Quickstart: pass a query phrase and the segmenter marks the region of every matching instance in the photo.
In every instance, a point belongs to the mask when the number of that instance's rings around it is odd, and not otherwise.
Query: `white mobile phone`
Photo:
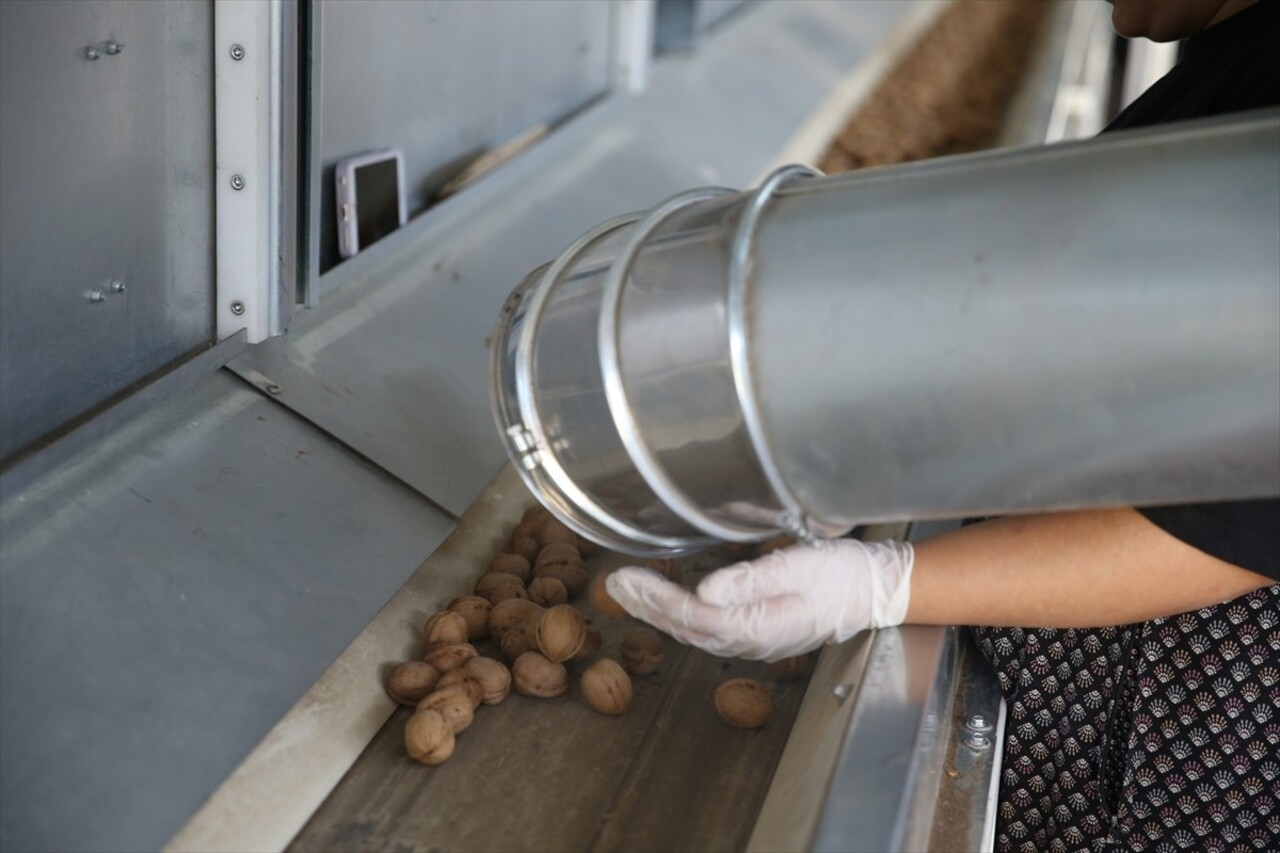
[[[396,149],[388,148],[345,159],[336,164],[335,173],[339,252],[342,258],[349,258],[398,228],[408,220],[404,186],[403,153]]]

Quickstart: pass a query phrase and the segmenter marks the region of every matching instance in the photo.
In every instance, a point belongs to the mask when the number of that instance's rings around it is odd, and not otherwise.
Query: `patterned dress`
[[[979,644],[996,669],[1008,708],[997,820],[997,851],[1245,851],[1280,850],[1280,584],[1219,605],[1136,625],[1094,629],[974,628]]]

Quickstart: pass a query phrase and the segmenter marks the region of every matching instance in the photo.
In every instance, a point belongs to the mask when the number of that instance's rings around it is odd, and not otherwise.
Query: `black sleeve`
[[[1139,512],[1163,530],[1203,552],[1232,564],[1280,581],[1280,499],[1261,500],[1140,508]]]

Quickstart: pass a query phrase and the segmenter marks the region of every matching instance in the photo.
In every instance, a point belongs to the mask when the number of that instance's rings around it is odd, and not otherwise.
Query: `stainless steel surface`
[[[927,851],[980,850],[994,817],[989,808],[996,780],[997,750],[990,749],[994,728],[986,725],[987,746],[972,750],[969,744],[975,734],[965,727],[966,718],[977,713],[995,719],[999,712],[1000,695],[997,681],[964,628],[909,627],[876,632],[862,678],[852,690],[855,702],[809,849],[817,851]]]
[[[355,637],[452,528],[452,522],[421,499],[226,372],[219,372],[185,394],[148,409],[139,419],[114,430],[0,505],[0,678],[0,799],[0,847],[6,850],[155,849],[161,846]]]
[[[907,18],[911,8],[897,3],[790,2],[760,6],[709,38],[695,58],[655,63],[645,97],[613,97],[593,106],[486,179],[445,202],[330,272],[325,281],[340,286],[317,308],[298,314],[288,336],[261,345],[232,365],[282,387],[281,401],[455,514],[463,511],[506,461],[500,439],[494,434],[489,399],[487,336],[512,284],[594,224],[621,210],[644,208],[685,186],[708,181],[742,185],[757,180],[806,117]]]
[[[1280,128],[1280,110],[1117,135],[1096,141],[953,158],[828,178],[794,177],[773,192],[705,201],[683,209],[684,222],[631,241],[604,274],[613,278],[596,320],[578,318],[601,335],[599,358],[610,411],[637,473],[673,514],[708,534],[724,537],[734,525],[757,539],[779,529],[825,538],[869,522],[1095,506],[1259,497],[1280,493]],[[563,423],[550,439],[534,444],[533,458],[572,453],[605,425]],[[743,473],[745,459],[769,474],[769,489]],[[553,389],[556,396],[593,393],[593,383]],[[1188,211],[1218,210],[1212,225]],[[503,313],[500,326],[519,314],[518,303]],[[517,298],[536,299],[546,280]],[[605,344],[616,335],[619,358]]]
[[[655,27],[656,47],[659,51],[688,50],[695,48],[708,29],[716,25],[730,14],[747,5],[747,0],[660,0],[657,5]]]
[[[50,3],[9,0],[0,4],[0,110],[5,115],[0,157],[0,398],[21,403],[0,407],[0,460],[5,458],[147,374],[210,340],[212,293],[212,169],[211,2],[158,3],[112,0],[90,3]],[[84,62],[83,46],[90,37],[131,45],[127,50],[93,63]],[[115,278],[130,282],[129,292],[92,305],[83,295]]]
[[[319,53],[312,58],[318,65],[319,137],[311,189],[320,206],[319,235],[314,239],[315,269],[322,273],[339,263],[334,218],[333,166],[339,159],[389,145],[400,148],[405,156],[409,211],[412,217],[428,206],[436,190],[476,154],[535,124],[556,122],[607,90],[609,82],[610,4],[527,0],[517,3],[461,0],[406,3],[399,0],[329,0],[313,7],[319,22]]]

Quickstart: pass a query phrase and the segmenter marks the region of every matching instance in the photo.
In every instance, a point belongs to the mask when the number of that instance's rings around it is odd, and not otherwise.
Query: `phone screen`
[[[393,231],[399,227],[399,203],[397,162],[393,157],[358,167],[354,171],[359,246],[362,250]]]

